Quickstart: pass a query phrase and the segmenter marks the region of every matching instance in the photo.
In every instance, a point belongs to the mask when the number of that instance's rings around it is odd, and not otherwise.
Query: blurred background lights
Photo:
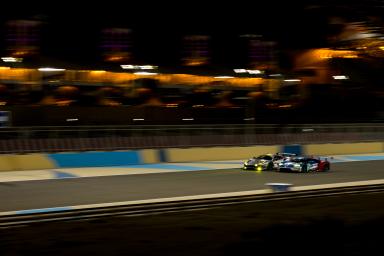
[[[344,75],[337,75],[332,77],[336,80],[345,80],[349,79],[349,77]]]
[[[234,69],[234,72],[237,73],[247,73],[247,70],[245,69]]]
[[[283,81],[288,82],[299,82],[302,80],[298,79],[286,79]]]
[[[38,70],[44,72],[56,72],[65,71],[66,69],[57,68],[47,67],[41,67],[43,68],[39,68]]]
[[[139,72],[136,72],[133,74],[138,75],[146,75],[147,76],[156,75],[159,73],[152,72],[148,72],[143,71]]]
[[[235,78],[232,76],[216,76],[213,78],[220,79],[226,79]]]
[[[157,66],[151,65],[121,65],[119,66],[123,69],[129,69],[134,70],[132,69],[148,70],[153,70],[158,68]]]
[[[3,62],[22,62],[23,58],[7,57],[3,57],[1,58]]]

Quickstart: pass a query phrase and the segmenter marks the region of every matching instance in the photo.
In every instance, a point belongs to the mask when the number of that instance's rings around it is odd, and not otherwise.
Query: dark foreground
[[[164,214],[151,216],[125,217],[69,222],[39,224],[0,230],[0,255],[194,255],[342,255],[372,255],[383,250],[382,233],[384,229],[384,193],[326,197],[322,198],[248,204],[206,210]]]

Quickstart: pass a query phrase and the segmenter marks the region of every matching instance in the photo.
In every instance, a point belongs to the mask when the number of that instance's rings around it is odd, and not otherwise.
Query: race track
[[[94,177],[86,178],[44,180],[34,181],[0,182],[0,211],[10,211],[89,204],[117,202],[125,201],[198,195],[255,190],[267,188],[265,184],[270,182],[289,183],[299,186],[338,183],[345,182],[384,179],[384,160],[376,160],[374,161],[362,161],[333,163],[331,171],[326,173],[308,173],[304,174],[294,173],[262,172],[244,171],[239,168],[235,169],[157,173]]]

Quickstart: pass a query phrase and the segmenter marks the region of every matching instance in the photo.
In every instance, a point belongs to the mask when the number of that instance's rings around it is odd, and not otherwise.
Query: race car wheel
[[[304,164],[301,169],[301,172],[306,173],[308,172],[308,165],[306,164]]]
[[[266,170],[270,170],[269,171],[273,170],[273,163],[271,162],[269,163],[268,164]]]
[[[330,168],[329,164],[327,164],[325,165],[323,170],[325,171],[329,171],[330,169]]]

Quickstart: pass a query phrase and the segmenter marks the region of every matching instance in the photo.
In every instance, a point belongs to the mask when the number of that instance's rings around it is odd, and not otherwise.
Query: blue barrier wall
[[[300,155],[303,153],[302,150],[302,146],[300,145],[285,145],[283,146],[282,147],[282,151],[280,152],[290,153],[294,153]]]
[[[120,151],[118,152],[90,152],[70,153],[66,153],[48,154],[48,157],[55,162],[57,167],[61,168],[65,167],[68,168],[87,167],[110,166],[119,166],[139,164],[143,163],[138,151]]]
[[[158,151],[159,157],[158,157],[160,162],[168,162],[168,158],[167,153],[165,149],[159,149]]]

